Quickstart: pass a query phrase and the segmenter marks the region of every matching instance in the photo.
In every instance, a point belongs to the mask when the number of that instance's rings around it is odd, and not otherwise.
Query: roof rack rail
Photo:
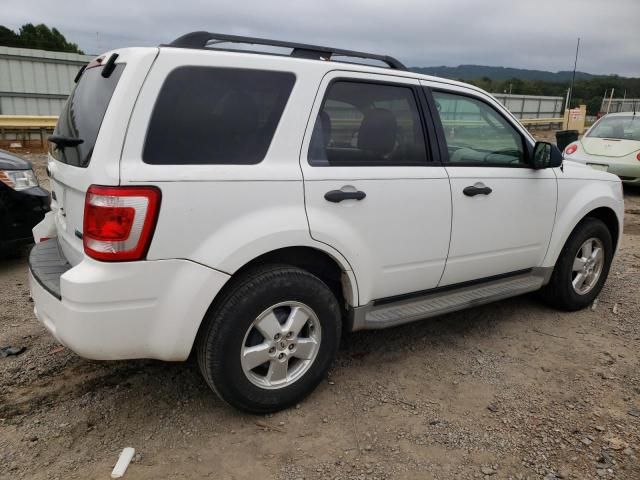
[[[272,46],[277,47],[292,48],[290,56],[301,58],[321,60],[330,60],[334,56],[341,56],[376,60],[386,63],[391,69],[406,70],[406,67],[399,61],[393,57],[321,46],[311,45],[277,40],[213,33],[202,31],[198,31],[183,35],[170,43],[161,45],[170,47],[185,48],[204,49],[211,43],[239,43]]]

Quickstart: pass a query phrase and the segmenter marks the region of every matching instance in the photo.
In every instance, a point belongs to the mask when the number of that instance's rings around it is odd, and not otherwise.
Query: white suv
[[[269,412],[297,403],[321,381],[335,356],[342,332],[384,328],[541,289],[545,299],[565,311],[585,307],[600,293],[622,232],[623,202],[619,178],[563,159],[554,145],[537,142],[494,97],[471,85],[412,73],[393,58],[315,46],[197,32],[157,48],[129,48],[106,53],[83,68],[54,133],[48,167],[52,189],[52,212],[33,230],[37,243],[30,256],[31,287],[37,317],[59,340],[80,355],[95,359],[151,358],[182,362],[194,351],[206,382],[229,404],[249,412]]]

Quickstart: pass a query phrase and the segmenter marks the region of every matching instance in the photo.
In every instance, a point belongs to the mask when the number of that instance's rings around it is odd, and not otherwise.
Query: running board
[[[381,329],[390,327],[489,303],[540,289],[549,279],[552,268],[537,268],[526,273],[455,288],[441,289],[415,297],[377,305],[373,303],[353,309],[353,331],[371,329]]]

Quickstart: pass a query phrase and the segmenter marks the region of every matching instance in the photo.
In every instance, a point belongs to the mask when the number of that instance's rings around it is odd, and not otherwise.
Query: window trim
[[[440,159],[440,153],[436,148],[438,143],[436,133],[432,126],[428,129],[428,120],[431,115],[424,110],[425,106],[422,101],[422,96],[419,91],[423,88],[418,84],[413,84],[375,79],[358,78],[358,77],[341,76],[330,79],[324,90],[322,99],[318,110],[311,126],[311,134],[309,138],[309,144],[307,148],[306,157],[307,164],[311,167],[318,168],[387,168],[410,167],[419,167],[442,166]],[[319,165],[311,163],[309,155],[313,133],[319,112],[323,110],[333,83],[342,82],[379,85],[383,86],[400,87],[410,90],[413,96],[421,125],[425,147],[425,155],[424,162],[419,164],[391,164],[333,165]],[[410,77],[409,80],[415,80]]]
[[[433,121],[435,125],[438,143],[441,151],[442,164],[447,167],[482,167],[528,169],[532,169],[531,163],[532,147],[529,141],[516,125],[501,111],[480,96],[466,91],[450,90],[446,88],[426,86],[422,85],[423,90],[431,109]],[[449,157],[449,152],[443,125],[435,104],[435,100],[433,96],[433,92],[437,92],[451,95],[455,95],[472,99],[482,103],[490,108],[512,127],[521,139],[524,156],[524,164],[507,164],[499,162],[461,162],[451,163]]]

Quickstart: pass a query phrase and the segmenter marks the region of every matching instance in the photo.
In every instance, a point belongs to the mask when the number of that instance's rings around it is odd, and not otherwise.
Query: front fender
[[[558,186],[558,205],[555,224],[549,247],[543,263],[543,267],[553,267],[557,260],[568,238],[579,222],[587,216],[590,212],[603,207],[611,209],[615,214],[618,220],[619,230],[618,245],[622,236],[624,209],[621,186],[619,181],[599,181],[576,179],[559,179]]]

